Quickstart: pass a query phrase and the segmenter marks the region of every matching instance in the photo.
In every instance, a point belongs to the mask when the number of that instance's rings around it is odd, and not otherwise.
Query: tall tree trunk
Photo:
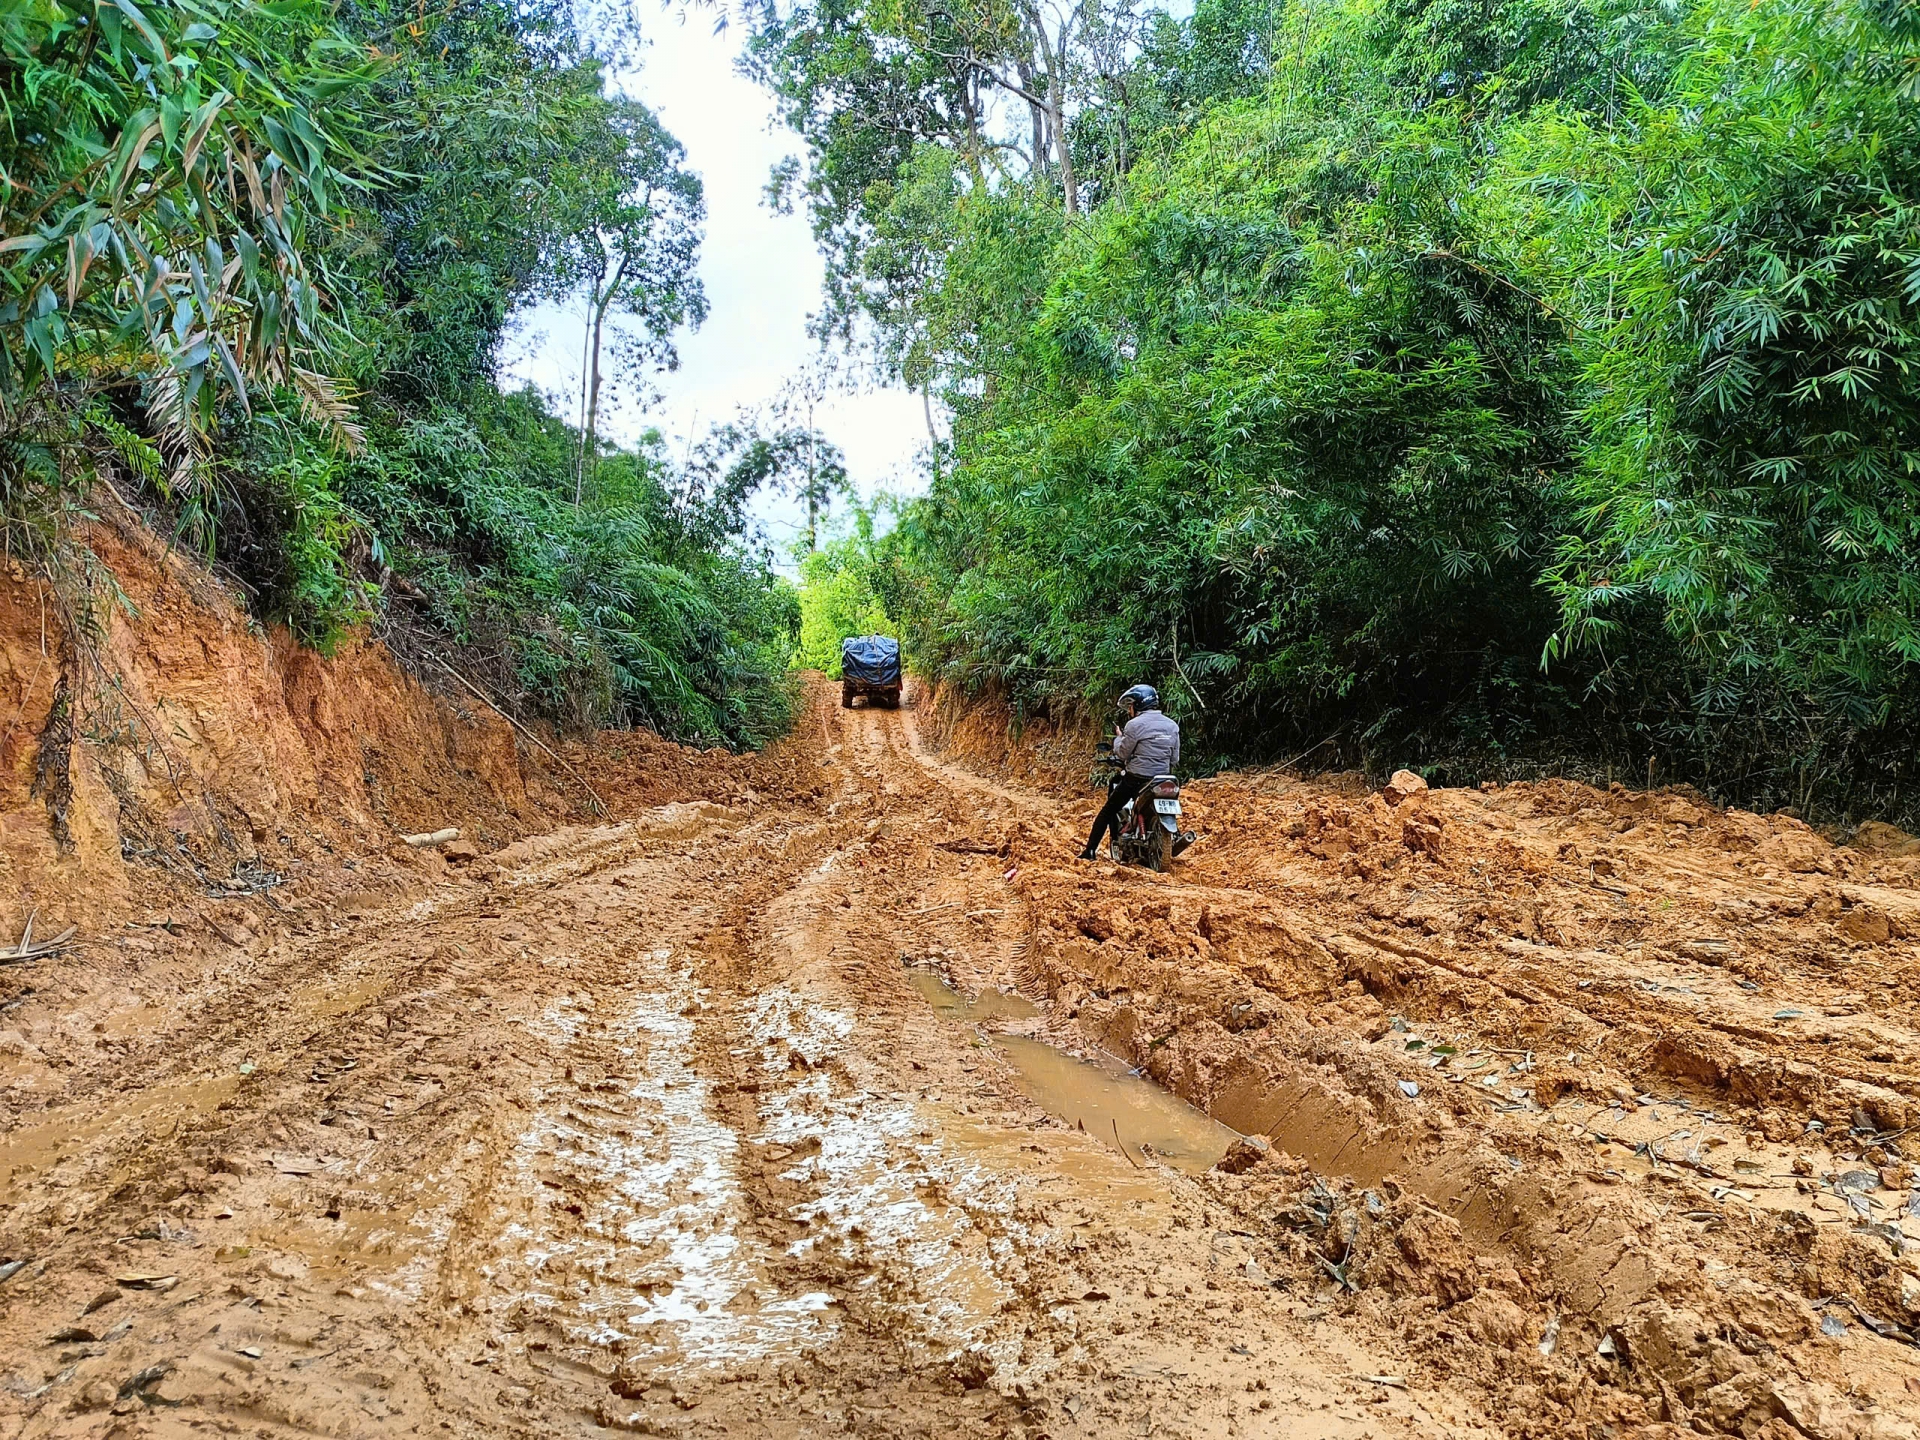
[[[808,512],[807,535],[807,547],[810,555],[817,550],[817,532],[820,495],[818,485],[816,458],[816,432],[814,428],[814,401],[809,393],[807,409],[807,484],[806,489]]]
[[[1129,95],[1124,79],[1110,76],[1106,77],[1110,96],[1118,96],[1109,102],[1109,110],[1117,119],[1116,151],[1117,161],[1113,185],[1114,193],[1118,194],[1121,180],[1128,173],[1131,135],[1128,114]]]
[[[1070,153],[1068,135],[1064,112],[1064,84],[1057,76],[1050,76],[1049,96],[1054,140],[1057,149],[1059,172],[1063,189],[1064,213],[1070,218],[1077,214],[1079,209],[1077,183]]]
[[[577,427],[584,436],[588,398],[588,372],[591,358],[592,328],[590,324],[583,328],[582,374],[579,391],[576,421]]]
[[[1066,66],[1072,19],[1070,15],[1060,23],[1057,39],[1046,56],[1048,73],[1048,99],[1054,143],[1057,151],[1065,214],[1070,218],[1079,212],[1077,182],[1071,158],[1066,113]],[[1040,32],[1044,46],[1045,31],[1042,25]]]
[[[612,279],[597,298],[591,333],[591,359],[587,419],[583,440],[582,463],[577,471],[574,503],[578,506],[583,502],[584,484],[589,470],[597,465],[597,415],[601,378],[601,351],[605,317],[630,265],[631,256],[624,256]]]
[[[582,372],[577,420],[579,439],[576,452],[576,478],[574,502],[579,505],[581,500],[587,449],[588,417],[589,398],[591,393],[591,370],[595,344],[595,330],[593,315],[599,305],[600,288],[604,277],[604,264],[593,276],[588,324],[583,329]]]
[[[963,82],[962,95],[967,134],[967,162],[976,192],[985,190],[985,178],[983,157],[985,148],[980,131],[980,118],[979,81],[976,74],[969,70]]]
[[[1032,137],[1032,161],[1036,174],[1045,175],[1049,164],[1049,147],[1047,131],[1047,111],[1040,105],[1029,101],[1029,106]],[[1016,69],[1022,89],[1031,94],[1034,88],[1035,73],[1033,68],[1025,58],[1018,58],[1016,62]]]

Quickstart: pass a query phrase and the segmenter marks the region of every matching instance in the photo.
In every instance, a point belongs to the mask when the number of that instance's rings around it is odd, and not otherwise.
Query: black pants
[[[1120,810],[1128,801],[1135,798],[1152,783],[1153,777],[1141,776],[1123,772],[1110,780],[1108,798],[1095,820],[1086,847],[1087,852],[1097,852],[1103,832],[1107,832],[1111,838],[1117,840]]]

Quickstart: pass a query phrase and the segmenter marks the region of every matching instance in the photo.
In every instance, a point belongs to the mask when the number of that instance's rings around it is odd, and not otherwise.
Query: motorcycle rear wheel
[[[1147,867],[1156,872],[1164,873],[1170,869],[1172,857],[1172,835],[1162,826],[1155,824],[1146,845],[1147,857],[1146,861]]]

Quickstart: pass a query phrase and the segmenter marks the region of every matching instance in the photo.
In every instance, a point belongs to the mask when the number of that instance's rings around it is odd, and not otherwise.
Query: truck
[[[841,649],[842,686],[841,703],[844,708],[852,708],[855,697],[866,696],[870,705],[877,703],[889,709],[898,707],[902,683],[902,671],[899,642],[890,636],[871,635],[843,638]]]

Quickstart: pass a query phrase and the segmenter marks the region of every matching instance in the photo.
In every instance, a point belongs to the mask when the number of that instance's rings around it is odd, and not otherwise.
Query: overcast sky
[[[819,306],[822,268],[803,215],[777,216],[764,205],[763,192],[772,164],[803,149],[796,135],[774,123],[770,96],[733,70],[739,32],[715,35],[705,14],[684,23],[644,2],[640,13],[648,38],[643,67],[620,77],[623,89],[648,103],[688,151],[688,163],[703,179],[708,213],[700,265],[711,314],[699,331],[679,337],[680,370],[653,378],[664,397],[648,408],[626,403],[602,420],[602,432],[625,442],[658,425],[678,451],[715,424],[733,419],[739,406],[765,404],[818,349],[805,330],[807,315]],[[850,476],[862,493],[915,491],[921,486],[914,458],[928,438],[921,402],[906,391],[870,389],[832,398],[818,416],[818,427],[846,453]],[[530,380],[555,398],[560,414],[574,416],[581,373],[585,306],[534,309],[502,355],[508,374]],[[761,504],[772,538],[783,545],[794,533],[798,510],[789,503]]]

